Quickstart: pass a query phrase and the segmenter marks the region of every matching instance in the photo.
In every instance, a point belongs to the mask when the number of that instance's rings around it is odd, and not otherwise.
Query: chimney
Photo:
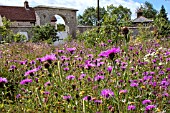
[[[137,12],[137,18],[138,18],[143,15],[143,13],[142,9],[139,9]]]
[[[24,4],[25,9],[29,9],[29,6],[28,1],[25,1]]]

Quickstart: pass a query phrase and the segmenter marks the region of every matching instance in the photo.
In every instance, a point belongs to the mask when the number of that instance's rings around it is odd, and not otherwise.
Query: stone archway
[[[77,22],[76,19],[76,12],[79,10],[68,8],[55,7],[43,6],[36,6],[38,7],[34,7],[35,12],[36,16],[36,21],[38,22],[35,22],[39,25],[43,25],[47,23],[50,23],[51,19],[51,17],[52,17],[57,14],[57,15],[61,16],[64,20],[65,21],[65,25],[68,26],[67,30],[69,35],[73,35],[71,36],[76,37]]]

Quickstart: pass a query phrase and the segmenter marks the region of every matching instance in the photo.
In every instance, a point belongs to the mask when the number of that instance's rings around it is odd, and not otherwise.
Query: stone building
[[[132,26],[128,27],[132,32],[132,36],[135,37],[138,35],[139,29],[139,28],[145,30],[143,29],[147,29],[151,31],[154,30],[153,25],[153,20],[147,18],[143,16],[143,12],[140,8],[137,12],[137,17],[133,20],[132,21]],[[140,26],[138,25],[142,25],[142,27]]]
[[[33,26],[38,25],[43,25],[47,23],[51,23],[52,25],[56,25],[57,18],[56,20],[55,15],[59,15],[60,16],[64,19],[66,26],[68,29],[68,34],[73,36],[74,38],[76,34],[77,25],[76,18],[76,12],[78,11],[77,9],[65,8],[57,7],[43,6],[30,7],[28,1],[25,1],[24,3],[24,7],[14,6],[0,6],[0,25],[2,25],[2,17],[5,17],[11,21],[11,31],[12,29],[14,33],[18,33],[26,35],[27,39],[31,37],[31,33],[30,32]]]
[[[140,8],[137,12],[137,18],[136,18],[133,20],[132,21],[133,26],[136,27],[140,24],[142,24],[146,27],[150,25],[152,25],[153,20],[146,18],[143,16],[143,12]]]

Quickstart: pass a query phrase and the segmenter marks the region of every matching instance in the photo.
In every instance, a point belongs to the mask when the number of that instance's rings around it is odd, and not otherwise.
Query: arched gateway
[[[60,16],[64,19],[66,28],[66,30],[68,33],[68,34],[73,36],[74,38],[76,35],[77,24],[76,17],[76,12],[78,11],[77,9],[67,8],[59,7],[43,6],[37,6],[35,7],[34,7],[36,18],[36,23],[39,25],[43,25],[47,23],[50,23],[51,22],[51,18],[55,15],[59,15]]]

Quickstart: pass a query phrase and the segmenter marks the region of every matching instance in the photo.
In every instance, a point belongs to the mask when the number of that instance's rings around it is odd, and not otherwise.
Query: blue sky
[[[38,5],[54,6],[63,7],[74,8],[80,10],[77,13],[77,15],[80,14],[84,13],[83,12],[87,7],[94,6],[96,7],[97,5],[97,0],[26,0],[28,1],[30,6],[33,7],[34,7]],[[100,6],[105,7],[108,5],[112,4],[116,6],[122,5],[130,9],[132,13],[132,18],[133,20],[136,16],[136,12],[135,14],[136,8],[137,8],[145,2],[147,0],[99,0],[100,2]],[[154,8],[159,11],[163,4],[168,14],[169,20],[170,18],[170,0],[148,0],[148,2],[152,3]],[[23,6],[25,0],[0,0],[0,5],[17,6]],[[62,23],[60,18],[56,17],[58,18],[58,22]]]

